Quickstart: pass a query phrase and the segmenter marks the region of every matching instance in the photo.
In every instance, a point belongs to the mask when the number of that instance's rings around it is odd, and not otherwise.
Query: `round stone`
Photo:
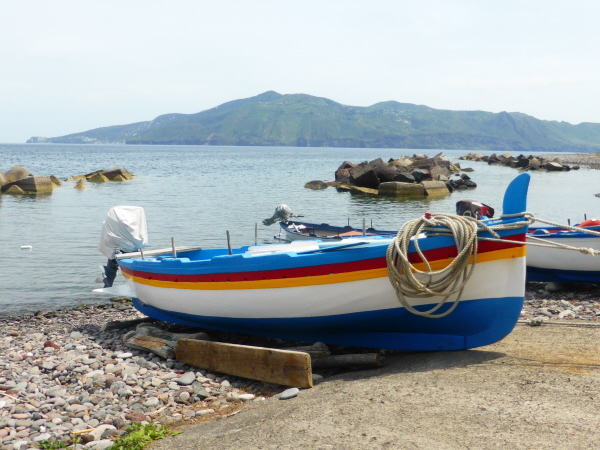
[[[144,406],[149,408],[154,407],[156,407],[159,403],[159,399],[156,397],[152,397],[148,399],[143,403]]]
[[[300,392],[298,388],[291,388],[284,391],[279,395],[279,399],[282,400],[290,399],[296,397],[299,393]]]
[[[188,385],[192,384],[195,380],[196,376],[194,372],[187,372],[181,377],[176,379],[176,382],[180,385]]]

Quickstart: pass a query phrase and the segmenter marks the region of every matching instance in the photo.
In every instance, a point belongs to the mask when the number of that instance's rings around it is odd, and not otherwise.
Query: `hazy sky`
[[[329,98],[343,104],[365,106],[388,99],[452,110],[519,111],[541,119],[576,122],[600,122],[600,11],[599,1],[505,0],[492,1],[366,0],[230,0],[212,1],[198,0],[0,1],[0,143],[20,143],[32,136],[53,137],[105,126],[149,120],[164,113],[195,113],[231,100],[253,96],[271,89],[283,94],[302,93]]]

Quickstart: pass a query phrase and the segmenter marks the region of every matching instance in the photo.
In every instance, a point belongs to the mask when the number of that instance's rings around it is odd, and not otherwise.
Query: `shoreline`
[[[284,391],[286,387],[209,372],[170,360],[165,360],[153,354],[128,348],[123,343],[122,337],[133,328],[106,331],[102,328],[107,322],[133,320],[146,317],[134,310],[130,302],[120,301],[82,306],[73,309],[19,314],[1,317],[0,358],[0,450],[15,450],[33,443],[55,439],[68,442],[76,432],[90,445],[108,445],[111,439],[124,433],[124,429],[133,422],[156,422],[183,428],[201,422],[220,420],[235,414],[250,403],[258,407],[264,399]],[[600,322],[600,286],[577,284],[555,293],[545,291],[545,283],[527,283],[524,307],[519,322],[533,325],[551,321]]]
[[[583,166],[590,169],[600,169],[600,157],[595,155],[600,155],[596,153],[575,153],[571,154],[553,153],[548,154],[541,154],[540,156],[550,160],[558,158],[564,163],[571,165],[578,165]]]

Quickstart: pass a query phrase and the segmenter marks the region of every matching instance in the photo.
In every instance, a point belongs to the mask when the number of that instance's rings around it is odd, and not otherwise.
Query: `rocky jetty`
[[[486,162],[491,165],[501,165],[522,170],[528,170],[562,171],[577,170],[581,167],[578,165],[571,165],[564,163],[562,158],[554,155],[549,157],[540,155],[536,156],[531,155],[527,156],[521,154],[515,157],[508,152],[499,155],[495,154],[487,156],[474,152],[472,152],[459,158],[461,160],[482,162]]]
[[[432,158],[419,154],[415,154],[411,157],[405,155],[398,159],[393,158],[386,162],[380,158],[360,163],[353,163],[345,160],[335,172],[335,182],[326,183],[322,181],[314,181],[307,183],[305,187],[315,189],[322,189],[329,185],[335,186],[339,191],[347,191],[370,195],[400,197],[418,197],[446,195],[456,189],[465,189],[477,187],[475,183],[471,180],[469,176],[461,172],[460,164],[449,160],[442,152]]]
[[[569,154],[548,154],[540,155],[544,158],[548,160],[553,160],[558,157],[563,164],[571,165],[572,167],[579,166],[591,169],[600,169],[600,157],[598,153],[573,153]]]
[[[63,184],[59,178],[53,175],[47,176],[38,176],[34,175],[28,170],[19,165],[15,165],[5,174],[0,171],[0,193],[4,194],[21,195],[45,195],[52,194],[53,190]],[[85,181],[99,183],[113,181],[124,181],[133,179],[133,175],[124,168],[115,168],[108,170],[100,170],[84,175],[79,175],[65,179],[65,181],[77,181],[75,189],[85,189],[84,185]]]

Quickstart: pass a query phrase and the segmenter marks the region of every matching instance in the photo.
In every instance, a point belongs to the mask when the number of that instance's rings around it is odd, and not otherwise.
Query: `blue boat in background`
[[[571,251],[556,247],[542,247],[529,245],[527,251],[527,281],[570,283],[600,283],[600,257],[589,252]],[[528,243],[540,242],[551,246],[556,244],[596,251],[600,251],[600,235],[589,234],[583,231],[585,229],[598,232],[600,228],[596,220],[591,219],[576,225],[581,231],[556,227],[532,228],[527,235]]]
[[[286,241],[307,240],[338,241],[351,238],[360,238],[376,236],[391,237],[396,235],[398,231],[391,231],[379,230],[372,227],[361,229],[354,228],[348,225],[342,227],[334,226],[324,223],[319,224],[296,221],[279,222],[280,228],[278,235],[273,236],[277,239]]]

